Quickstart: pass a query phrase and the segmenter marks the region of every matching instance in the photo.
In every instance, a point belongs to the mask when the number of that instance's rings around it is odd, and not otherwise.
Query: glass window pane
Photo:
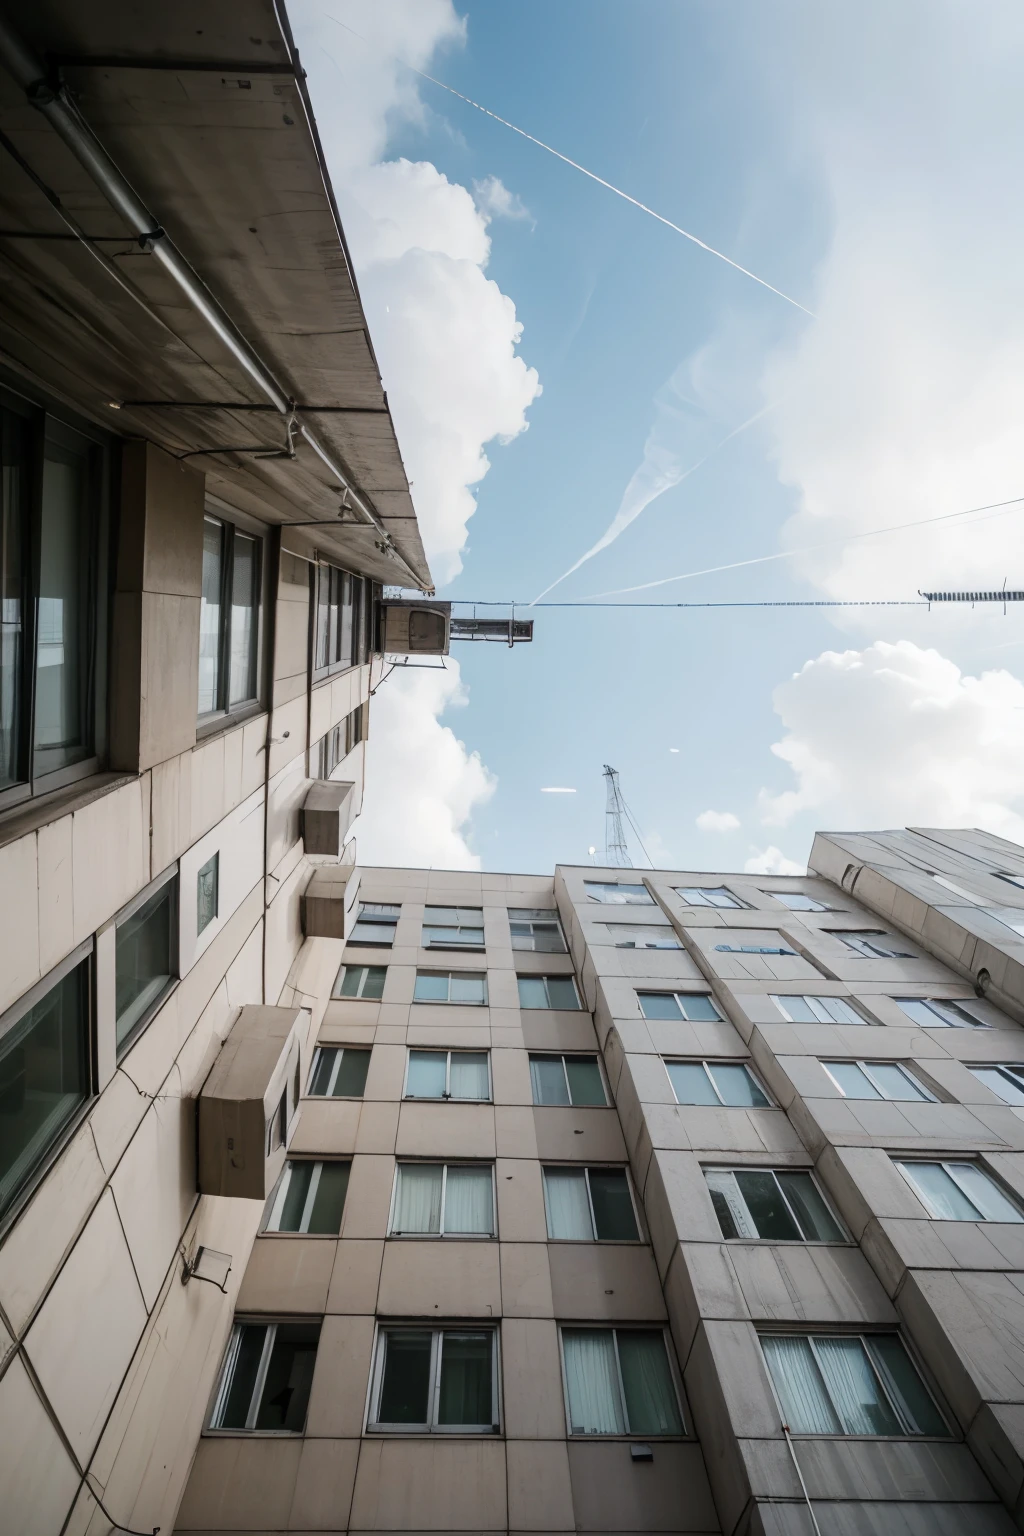
[[[219,851],[200,868],[197,875],[196,896],[197,936],[203,932],[218,916],[219,904]]]
[[[1019,1210],[981,1167],[974,1163],[949,1163],[948,1170],[951,1177],[977,1208],[983,1220],[992,1221],[1020,1223],[1024,1218]]]
[[[492,1169],[488,1166],[481,1167],[449,1166],[447,1170],[444,1201],[444,1231],[449,1234],[494,1235]]]
[[[662,1333],[653,1331],[618,1330],[617,1335],[620,1367],[625,1398],[629,1433],[634,1434],[680,1434],[682,1430],[680,1413]]]
[[[679,994],[678,1000],[683,1017],[689,1021],[698,1022],[717,1021],[721,1020],[721,1015],[709,994],[699,993]]]
[[[383,1377],[377,1421],[384,1424],[427,1424],[429,1420],[429,1397],[432,1336],[430,1331],[388,1330],[385,1335]]]
[[[746,1067],[741,1065],[714,1063],[708,1067],[724,1103],[731,1106],[754,1107],[765,1107],[769,1101]]]
[[[979,1211],[939,1163],[909,1161],[896,1164],[936,1219],[974,1221],[979,1219]]]
[[[777,1170],[776,1176],[794,1211],[802,1229],[802,1235],[806,1240],[829,1241],[843,1241],[844,1234],[833,1216],[810,1174],[806,1172]]]
[[[870,1335],[867,1343],[887,1387],[902,1411],[912,1431],[924,1435],[948,1435],[947,1427],[899,1338],[893,1334]]]
[[[441,1337],[441,1360],[438,1423],[448,1425],[484,1426],[493,1424],[493,1402],[491,1372],[493,1337],[490,1333],[462,1334],[445,1331]]]
[[[174,903],[177,892],[177,879],[168,882],[137,911],[116,928],[116,1038],[118,1049],[123,1045],[140,1019],[167,987],[172,977],[174,966],[171,951]]]
[[[93,746],[87,718],[92,654],[93,540],[89,453],[47,442],[42,477],[35,701],[35,772],[59,768],[87,756]]]
[[[719,1105],[719,1099],[702,1064],[696,1063],[668,1062],[666,1066],[678,1103],[688,1105]]]
[[[490,1098],[487,1052],[453,1052],[451,1056],[449,1080],[449,1091],[452,1099],[486,1101]]]
[[[546,989],[543,978],[535,977],[518,976],[517,981],[520,1007],[526,1009],[546,1008],[548,1006]]]
[[[678,1020],[684,1016],[675,995],[671,993],[652,993],[642,992],[637,994],[639,1005],[644,1018],[654,1020],[661,1019]]]
[[[369,966],[364,969],[364,980],[361,995],[364,1000],[381,1000],[386,976],[386,966]]]
[[[5,1212],[25,1182],[90,1093],[89,1048],[89,961],[83,961],[28,1010],[0,1041],[0,1214]]]
[[[832,997],[818,997],[811,1000],[822,1012],[832,1022],[860,1025],[865,1022],[852,1006],[843,999]]]
[[[638,1241],[639,1235],[625,1171],[617,1169],[589,1169],[590,1188],[597,1238],[603,1240],[615,1240]]]
[[[442,1165],[404,1163],[398,1165],[396,1190],[392,1231],[397,1234],[440,1233],[442,1188]]]
[[[344,1047],[341,1062],[333,1091],[333,1096],[361,1098],[364,1092],[371,1052],[370,1049]]]
[[[301,1219],[305,1206],[311,1180],[316,1164],[311,1161],[286,1162],[281,1185],[273,1198],[273,1210],[268,1230],[298,1233],[301,1229]]]
[[[946,1021],[936,1015],[926,1000],[915,998],[897,998],[896,1001],[901,1011],[914,1022],[925,1027],[943,1026]]]
[[[972,1067],[971,1070],[977,1079],[1007,1103],[1017,1105],[1024,1104],[1024,1088],[1015,1076],[997,1067]]]
[[[390,946],[394,943],[395,925],[364,920],[360,918],[355,922],[349,943],[375,944],[381,946]]]
[[[221,614],[224,529],[222,523],[206,518],[204,525],[202,576],[201,590],[198,713],[202,716],[218,709],[220,698]]]
[[[583,1169],[544,1168],[543,1174],[548,1233],[552,1239],[584,1241],[593,1241],[594,1234]]]
[[[840,1423],[827,1395],[821,1375],[806,1337],[762,1336],[761,1345],[784,1416],[793,1434],[835,1434],[841,1430]]]
[[[317,1323],[278,1323],[277,1329],[255,1426],[258,1430],[284,1430],[300,1433],[305,1422],[321,1324]]]
[[[447,1063],[447,1053],[442,1052],[411,1050],[409,1056],[406,1096],[427,1099],[443,1099],[445,1090]]]
[[[450,1002],[457,1003],[486,1004],[486,980],[484,976],[453,972],[450,983]]]
[[[724,1237],[729,1238],[742,1237],[757,1238],[759,1234],[740,1194],[733,1171],[708,1169],[705,1174],[711,1197]]]
[[[417,973],[414,991],[414,1001],[423,1002],[447,1002],[449,993],[449,978],[447,974],[440,975],[427,973]]]
[[[767,1170],[749,1169],[735,1171],[735,1179],[760,1238],[780,1241],[800,1239],[801,1233],[783,1198],[773,1173]]]
[[[588,898],[607,904],[622,904],[655,905],[654,900],[645,886],[640,884],[595,882],[585,881],[584,888]]]
[[[319,1048],[316,1053],[313,1069],[311,1074],[308,1092],[311,1096],[319,1096],[327,1094],[331,1077],[338,1054],[337,1050],[330,1048]]]
[[[339,1233],[349,1178],[350,1165],[346,1163],[329,1161],[322,1164],[320,1176],[307,1229],[310,1234],[335,1235]]]
[[[801,995],[772,995],[772,1000],[782,1013],[787,1016],[792,1022],[809,1023],[816,1022],[816,1016],[808,999]]]
[[[530,1055],[530,1069],[533,1101],[535,1105],[568,1105],[570,1100],[561,1056]]]
[[[857,1064],[852,1062],[830,1062],[825,1063],[830,1074],[845,1097],[853,1099],[878,1099],[882,1096]]]
[[[571,977],[565,976],[545,977],[548,996],[547,1006],[553,1009],[574,1010],[580,1008],[574,982]]]
[[[239,1326],[239,1334],[230,1383],[223,1404],[215,1421],[214,1428],[245,1429],[267,1333],[266,1325],[244,1324]]]
[[[255,699],[257,693],[256,678],[259,546],[257,540],[236,530],[233,534],[230,631],[229,636],[229,706]]]
[[[891,1406],[884,1396],[860,1339],[836,1337],[815,1337],[813,1346],[826,1388],[846,1434],[899,1435],[902,1428]]]
[[[596,1056],[579,1055],[564,1057],[566,1075],[568,1079],[571,1101],[574,1106],[605,1106],[607,1101]]]
[[[614,1342],[611,1330],[565,1329],[562,1334],[571,1434],[623,1434],[626,1428],[620,1396],[614,1349]]]
[[[330,576],[329,569],[322,565],[316,567],[316,608],[314,665],[317,670],[325,668],[328,664],[329,620]]]
[[[0,481],[0,788],[6,787],[21,778],[22,720],[26,705],[24,685],[25,612],[27,569],[26,541],[29,488],[27,449],[28,423],[13,412],[2,410],[0,414],[0,454],[3,472]]]
[[[871,1074],[888,1100],[899,1101],[926,1100],[928,1096],[923,1089],[917,1085],[909,1074],[896,1064],[871,1062],[870,1067]]]

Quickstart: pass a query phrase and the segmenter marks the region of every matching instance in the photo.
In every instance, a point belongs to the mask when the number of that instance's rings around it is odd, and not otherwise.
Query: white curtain
[[[445,1196],[444,1228],[446,1233],[459,1233],[492,1235],[494,1230],[491,1168],[461,1167],[448,1166]]]
[[[488,1063],[487,1053],[453,1052],[451,1057],[450,1074],[450,1094],[453,1099],[488,1100],[489,1096]]]
[[[442,1181],[441,1165],[405,1163],[398,1166],[398,1180],[392,1229],[395,1233],[440,1233],[440,1222]]]
[[[759,1234],[751,1218],[737,1186],[733,1171],[708,1169],[704,1174],[721,1221],[723,1214],[719,1206],[725,1205],[725,1221],[731,1220],[734,1232],[725,1232],[726,1236],[757,1238]]]
[[[583,1170],[546,1168],[543,1173],[549,1237],[557,1239],[593,1240],[594,1232]]]
[[[533,1101],[535,1105],[568,1105],[570,1101],[561,1056],[538,1056],[530,1056],[530,1069]]]
[[[794,1434],[834,1434],[840,1432],[841,1426],[828,1398],[808,1340],[800,1337],[762,1336],[761,1341],[763,1351],[787,1423]]]
[[[813,1348],[829,1394],[842,1422],[844,1433],[873,1435],[880,1434],[897,1435],[901,1433],[901,1425],[883,1393],[860,1340],[855,1338],[831,1337],[815,1337]]]
[[[626,1431],[620,1398],[614,1352],[612,1330],[565,1330],[562,1334],[572,1433],[589,1434],[620,1434]]]

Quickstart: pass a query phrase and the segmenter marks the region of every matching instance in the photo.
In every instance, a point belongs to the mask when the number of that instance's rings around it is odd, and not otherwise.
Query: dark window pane
[[[741,1235],[737,1228],[732,1209],[724,1189],[712,1183],[709,1178],[709,1188],[713,1206],[718,1217],[724,1238],[735,1238]]]
[[[307,1230],[311,1234],[335,1235],[339,1233],[349,1177],[350,1164],[341,1162],[323,1162]]]
[[[478,1334],[443,1333],[442,1338],[442,1351],[438,1424],[482,1426],[491,1424],[493,1416],[491,1381],[492,1336],[488,1333]]]
[[[118,1049],[123,1045],[140,1019],[166,988],[174,972],[171,944],[173,931],[173,908],[177,893],[177,879],[168,882],[136,912],[118,926],[116,933],[116,1037]]]
[[[276,1229],[283,1232],[300,1232],[301,1221],[315,1164],[309,1160],[286,1164],[287,1186]]]
[[[657,1020],[679,1020],[682,1016],[682,1011],[673,993],[637,993],[638,999],[642,1014],[646,1019]]]
[[[779,1170],[776,1175],[801,1225],[805,1239],[824,1241],[843,1241],[843,1234],[809,1173],[804,1172]]]
[[[7,1208],[70,1119],[89,1096],[89,962],[85,960],[59,982],[16,1023],[0,1041],[0,1215]]]
[[[28,424],[13,412],[1,411],[0,416],[0,454],[2,458],[2,482],[0,486],[0,789],[21,778],[21,725],[26,702],[24,697],[26,544],[29,486],[27,450]]]
[[[885,1383],[904,1415],[913,1432],[928,1435],[947,1435],[948,1430],[899,1338],[893,1334],[870,1335],[867,1342]]]
[[[204,527],[200,620],[199,687],[198,712],[201,717],[220,708],[220,651],[224,528],[221,523],[207,518]]]
[[[265,1342],[267,1329],[265,1325],[247,1325],[241,1325],[241,1333],[230,1384],[222,1410],[216,1422],[216,1427],[241,1429],[245,1427]]]
[[[92,649],[92,552],[93,539],[89,452],[47,442],[42,478],[35,718],[36,774],[65,766],[88,755],[92,748],[88,719]]]
[[[561,1056],[548,1056],[536,1055],[530,1057],[530,1066],[533,1102],[538,1105],[568,1105],[570,1101]]]
[[[634,1434],[681,1434],[682,1426],[677,1399],[665,1349],[664,1339],[660,1332],[620,1330],[617,1334],[620,1367],[625,1398],[629,1433]]]
[[[320,1330],[318,1322],[278,1324],[255,1427],[260,1430],[284,1430],[301,1433],[305,1422]]]
[[[361,996],[366,1000],[381,1000],[386,974],[386,966],[371,966],[366,968],[366,973]]]
[[[552,1009],[573,1010],[578,1010],[579,1004],[574,982],[570,976],[546,977],[548,996],[548,1004]]]
[[[384,1424],[424,1424],[428,1423],[431,1349],[432,1337],[430,1331],[394,1330],[386,1333],[383,1380],[377,1421]]]
[[[596,1056],[565,1056],[565,1067],[573,1106],[597,1105],[604,1106],[607,1102]]]
[[[337,1055],[336,1051],[330,1048],[321,1048],[318,1052],[309,1087],[309,1095],[327,1095],[331,1076]]]
[[[760,1238],[782,1241],[800,1239],[801,1233],[782,1196],[772,1172],[763,1170],[735,1170],[735,1179]]]
[[[257,691],[256,680],[258,598],[259,546],[256,539],[235,530],[232,539],[233,556],[232,561],[230,627],[229,636],[229,687],[228,702],[230,706],[255,699]]]
[[[608,1240],[638,1240],[636,1221],[624,1170],[589,1169],[590,1188],[597,1238]]]
[[[361,1049],[345,1047],[333,1092],[335,1096],[361,1098],[364,1092],[371,1052],[370,1049]]]

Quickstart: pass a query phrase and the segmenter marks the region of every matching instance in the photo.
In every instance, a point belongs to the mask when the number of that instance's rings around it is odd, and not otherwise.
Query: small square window
[[[386,966],[361,966],[343,965],[335,982],[333,997],[377,1001],[381,999],[387,970]]]
[[[604,882],[584,881],[584,891],[587,898],[604,904],[657,905],[646,887],[642,884],[619,882]]]
[[[235,1322],[209,1427],[234,1433],[268,1432],[301,1434],[304,1429],[321,1327],[320,1319],[306,1322]]]
[[[351,1164],[344,1161],[287,1161],[267,1204],[264,1230],[269,1232],[335,1236],[339,1235]]]
[[[397,1166],[390,1230],[392,1236],[491,1237],[495,1234],[493,1168],[488,1164],[443,1164],[400,1162]]]
[[[596,1054],[531,1054],[529,1058],[533,1101],[535,1105],[556,1106],[606,1106],[608,1102]]]
[[[308,1091],[310,1096],[324,1096],[361,1098],[364,1092],[372,1048],[342,1047],[325,1047],[315,1050]]]
[[[895,1160],[897,1166],[932,1217],[937,1220],[997,1222],[1020,1224],[1024,1219],[1021,1209],[1004,1194],[1001,1188],[977,1162],[946,1160],[941,1161]]]
[[[456,1005],[487,1006],[487,982],[485,973],[471,972],[436,972],[416,971],[413,1000],[417,1003],[446,1003]]]
[[[219,850],[200,869],[197,876],[197,937],[218,917],[219,899]]]
[[[744,909],[750,906],[724,887],[704,888],[685,887],[675,888],[676,892],[687,905],[709,907],[717,909]]]
[[[866,1022],[843,998],[806,995],[773,995],[769,997],[786,1021],[800,1023],[837,1023],[862,1025]]]
[[[562,1166],[543,1168],[544,1193],[548,1235],[552,1240],[571,1241],[618,1241],[639,1242],[640,1236],[627,1175],[623,1168],[579,1168]]]
[[[723,1016],[708,993],[692,992],[637,992],[637,997],[641,1012],[647,1020],[676,1020],[683,1019],[693,1022],[708,1022],[723,1021]]]
[[[793,1434],[841,1436],[899,1436],[948,1435],[948,1430],[896,1334],[835,1335],[759,1334],[762,1350],[785,1420]]]
[[[178,972],[176,945],[177,877],[164,881],[153,895],[117,923],[115,955],[116,1023],[116,1045],[119,1056],[135,1038],[155,1011]]]
[[[561,1335],[570,1435],[593,1435],[678,1436],[684,1432],[679,1402],[662,1330],[648,1329],[598,1328],[562,1328]]]
[[[544,1009],[578,1011],[581,1006],[573,977],[564,975],[554,976],[521,976],[517,977],[520,1008],[525,1009]]]
[[[735,1169],[706,1168],[705,1177],[724,1237],[773,1241],[842,1242],[845,1236],[809,1171],[796,1169],[768,1169],[748,1167]]]
[[[368,1427],[373,1430],[403,1432],[495,1432],[499,1426],[496,1341],[495,1329],[411,1327],[388,1326],[380,1328],[376,1348]]]
[[[795,891],[780,891],[776,890],[763,893],[768,895],[792,911],[821,912],[827,912],[836,910],[825,903],[803,892]]]
[[[917,1080],[911,1072],[897,1062],[847,1061],[823,1061],[822,1065],[843,1097],[853,1100],[931,1101],[933,1097]]]
[[[488,1051],[456,1051],[409,1049],[404,1097],[418,1099],[487,1102],[491,1099]]]
[[[666,1066],[677,1102],[681,1105],[720,1105],[749,1108],[770,1106],[770,1101],[748,1067],[742,1063],[687,1061],[667,1061]]]
[[[901,1011],[916,1024],[928,1028],[950,1027],[955,1028],[987,1028],[985,1024],[969,1011],[969,1007],[954,1000],[900,997],[893,999]]]

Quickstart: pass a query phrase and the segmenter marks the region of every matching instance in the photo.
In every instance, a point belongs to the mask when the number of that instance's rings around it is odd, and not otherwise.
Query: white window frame
[[[758,1341],[770,1337],[798,1337],[806,1339],[823,1386],[826,1398],[835,1417],[841,1423],[841,1416],[828,1388],[826,1375],[821,1366],[815,1346],[815,1338],[856,1338],[860,1343],[869,1367],[881,1390],[882,1398],[887,1402],[897,1421],[905,1427],[902,1435],[849,1434],[842,1429],[814,1434],[793,1431],[794,1438],[893,1441],[948,1438],[948,1422],[946,1436],[924,1433],[912,1428],[895,1395],[887,1386],[884,1373],[876,1361],[870,1345],[871,1334],[861,1331],[853,1332],[819,1329],[813,1334],[808,1331],[765,1327],[757,1329]],[[946,1422],[946,1416],[924,1376],[915,1357],[907,1347],[903,1334],[897,1330],[878,1328],[873,1333],[896,1336],[941,1421]],[[786,1413],[778,1394],[768,1360],[762,1348],[763,1364],[782,1422],[786,1423]]]
[[[208,495],[204,504],[204,534],[206,522],[221,526],[221,567],[220,612],[218,623],[218,702],[215,708],[196,715],[196,733],[198,742],[266,709],[266,613],[272,598],[269,589],[270,567],[268,539],[270,526]],[[236,533],[255,541],[258,567],[256,586],[256,609],[254,615],[254,653],[255,693],[251,698],[230,703],[230,653],[231,601],[234,566]]]
[[[907,1021],[906,1027],[934,1028],[935,1027],[975,1029],[987,1029],[993,1027],[971,1014],[965,1005],[965,1000],[924,997],[919,995],[913,996],[895,996],[891,999],[900,1009]],[[906,1014],[902,1004],[909,1002],[919,1003],[934,1014],[939,1022],[935,1025],[923,1025]],[[952,1023],[944,1019],[938,1010],[944,1007],[952,1008],[954,1012],[962,1015],[963,1022]]]
[[[337,974],[331,994],[331,1000],[353,1001],[364,1000],[379,1002],[379,998],[364,999],[362,990],[365,986],[368,973],[372,970],[384,971],[386,976],[387,966],[364,964],[354,964],[350,962],[343,962]],[[354,994],[342,994],[340,988],[346,973],[350,970],[363,971],[363,977],[359,984],[359,990]]]
[[[662,1059],[673,1095],[673,1102],[683,1108],[710,1108],[714,1106],[685,1104],[678,1100],[668,1067],[673,1064],[703,1067],[718,1101],[719,1107],[748,1109],[754,1108],[777,1107],[776,1102],[747,1060],[712,1059],[708,1060],[683,1057],[672,1055]],[[763,1106],[738,1106],[726,1104],[708,1068],[715,1066],[738,1066],[744,1068],[768,1102]]]
[[[520,979],[532,981],[543,981],[545,988],[545,995],[547,999],[545,1009],[552,1011],[583,1011],[582,1001],[578,984],[574,973],[536,975],[516,972],[518,999],[518,984]],[[549,980],[567,980],[571,982],[576,1000],[576,1009],[571,1009],[560,1008],[550,1001],[550,992],[547,984]],[[539,1012],[544,1010],[527,1008],[519,1001],[519,1008],[532,1012]]]
[[[780,934],[780,941],[778,945],[750,945],[718,944],[714,946],[716,952],[735,954],[747,954],[793,958],[798,958],[798,951],[783,943]]]
[[[838,909],[803,891],[789,891],[767,890],[762,893],[769,896],[791,912],[808,912],[812,913],[831,912],[844,909]],[[796,897],[807,905],[791,905],[786,897]]]
[[[681,1427],[678,1433],[663,1435],[643,1432],[643,1441],[672,1442],[690,1438],[683,1406],[683,1396],[673,1347],[668,1329],[662,1325],[626,1324],[606,1324],[600,1320],[558,1323],[559,1357],[562,1377],[563,1397],[567,1437],[571,1441],[640,1440],[640,1433],[629,1430],[626,1397],[622,1377],[617,1334],[627,1332],[660,1333],[672,1383]],[[620,1432],[590,1434],[573,1431],[565,1358],[563,1336],[566,1331],[571,1333],[581,1331],[591,1332],[606,1331],[612,1334],[617,1386],[619,1391],[621,1416],[627,1427]]]
[[[355,1043],[350,1045],[329,1043],[318,1044],[315,1048],[307,1082],[307,1089],[303,1097],[330,1098],[337,1098],[344,1102],[358,1102],[364,1095],[337,1095],[333,1092],[341,1067],[342,1060],[346,1050],[372,1053],[372,1045]],[[334,1052],[336,1056],[327,1087],[323,1093],[313,1094],[311,1088],[321,1056],[326,1051]]]
[[[884,930],[854,930],[822,930],[836,939],[851,953],[859,958],[888,960],[895,959],[919,959],[920,956],[890,948],[890,945],[902,942]],[[860,940],[871,953],[866,953],[855,945],[851,940]],[[870,941],[875,938],[887,941],[885,945],[874,946]],[[885,950],[881,953],[876,951]]]
[[[966,1200],[978,1209],[970,1194],[959,1183],[952,1169],[966,1164],[976,1169],[988,1180],[1002,1197],[1024,1215],[1024,1207],[1015,1192],[1006,1190],[979,1159],[969,1157],[943,1158],[939,1156],[893,1156],[891,1159],[916,1197],[933,1220],[946,1221],[952,1219],[937,1212],[928,1199],[925,1191],[914,1182],[907,1169],[918,1163],[940,1166]],[[964,1218],[987,1224],[1011,1224],[1000,1222],[999,1218],[986,1217],[979,1210],[976,1218]]]
[[[606,1244],[643,1244],[645,1240],[643,1227],[640,1220],[640,1212],[628,1166],[616,1164],[586,1164],[542,1162],[541,1166],[543,1194],[548,1242],[558,1243],[579,1244],[590,1242]],[[592,1235],[590,1239],[560,1238],[552,1236],[546,1174],[549,1169],[556,1172],[583,1172],[591,1224]],[[602,1238],[597,1235],[595,1215],[590,1185],[590,1170],[601,1172],[621,1172],[625,1178],[637,1233],[636,1239]]]
[[[648,888],[640,882],[592,881],[584,880],[584,898],[605,905],[614,905],[657,906],[655,899]],[[594,891],[599,890],[606,893],[618,889],[623,889],[634,893],[645,892],[644,896],[634,894],[618,898],[612,895],[594,895]]]
[[[351,1172],[351,1158],[317,1158],[288,1157],[268,1203],[260,1228],[260,1232],[274,1236],[292,1237],[301,1235],[310,1236],[308,1229],[323,1168],[326,1163],[337,1163],[347,1166]],[[297,1230],[282,1232],[273,1222],[280,1220],[291,1179],[291,1169],[298,1164],[313,1163],[313,1171]],[[313,1234],[314,1237],[325,1237],[336,1242],[338,1234]]]
[[[754,1242],[801,1247],[812,1246],[825,1246],[834,1247],[851,1242],[847,1229],[821,1185],[813,1169],[799,1166],[779,1168],[752,1164],[742,1165],[722,1165],[709,1164],[701,1166],[706,1181],[708,1173],[726,1173],[755,1172],[770,1173],[775,1180],[776,1188],[798,1231],[801,1231],[801,1222],[778,1178],[779,1172],[807,1174],[823,1203],[842,1234],[840,1238],[801,1238],[791,1239],[765,1238],[756,1233],[752,1236],[741,1235],[733,1238],[721,1237],[724,1242]],[[742,1192],[737,1185],[737,1192],[747,1210],[748,1220],[756,1229],[756,1224],[751,1216]]]
[[[432,903],[425,904],[421,930],[421,948],[429,950],[467,950],[480,953],[486,948],[484,926],[484,915],[483,908],[452,906]],[[427,914],[431,909],[447,912],[454,911],[458,920],[454,925],[430,919]],[[449,939],[437,938],[428,940],[425,933],[428,928],[443,929],[455,936]],[[479,922],[461,922],[462,913],[479,913]],[[471,929],[480,933],[479,941],[462,938],[463,931]]]
[[[692,907],[700,907],[715,910],[752,910],[752,904],[738,897],[727,886],[717,887],[673,887],[672,889],[684,905]],[[728,897],[728,901],[715,901],[708,898],[720,892]]]
[[[250,1435],[259,1437],[296,1439],[305,1434],[305,1421],[301,1430],[260,1430],[255,1428],[279,1324],[298,1322],[320,1324],[322,1333],[322,1316],[300,1317],[281,1316],[270,1318],[248,1315],[234,1318],[232,1332],[222,1364],[211,1408],[207,1417],[206,1434],[229,1436]],[[225,1408],[238,1358],[244,1327],[266,1327],[263,1349],[253,1387],[244,1427],[230,1426],[224,1427],[216,1423]],[[317,1357],[321,1341],[318,1337]]]
[[[486,1322],[470,1321],[462,1324],[450,1322],[439,1324],[428,1320],[419,1325],[408,1322],[389,1322],[385,1320],[376,1324],[373,1358],[364,1429],[367,1434],[406,1435],[436,1434],[475,1435],[498,1435],[502,1432],[499,1375],[501,1359],[498,1325]],[[444,1334],[489,1334],[491,1338],[491,1423],[487,1425],[440,1425],[438,1421]],[[383,1385],[387,1333],[400,1331],[431,1334],[430,1378],[427,1392],[430,1417],[426,1422],[418,1424],[383,1424],[378,1417]]]
[[[853,1058],[848,1060],[840,1059],[839,1065],[855,1065],[863,1072],[877,1092],[881,1101],[892,1103],[906,1103],[921,1102],[916,1099],[895,1099],[885,1092],[881,1083],[876,1079],[871,1070],[872,1066],[878,1065],[896,1067],[907,1077],[927,1102],[940,1102],[937,1098],[902,1061],[894,1060],[873,1061]],[[820,1058],[820,1064],[841,1097],[849,1102],[869,1103],[874,1101],[866,1099],[856,1099],[848,1097],[830,1070],[830,1063]]]
[[[604,923],[600,924],[608,931],[608,937],[605,942],[617,948],[663,950],[682,950],[683,946],[675,930],[670,923],[661,924],[653,923],[632,925],[624,923]],[[658,932],[664,932],[670,941],[665,943],[648,940],[644,942],[630,941],[624,935],[634,929],[638,934]],[[614,938],[611,929],[617,929],[624,937]]]
[[[1024,1063],[981,1062],[972,1064],[964,1063],[975,1077],[979,1070],[994,1071],[1007,1074],[1016,1080],[1019,1091],[1024,1095]],[[1001,1098],[997,1091],[977,1077],[978,1083]],[[1010,1100],[1001,1100],[1006,1104],[1015,1104]]]
[[[568,1103],[564,1105],[539,1105],[532,1098],[532,1077],[531,1081],[531,1101],[535,1107],[552,1108],[598,1108],[603,1107],[598,1105],[574,1105],[565,1062],[567,1055],[593,1057],[597,1065],[603,1091],[605,1095],[605,1107],[609,1107],[613,1103],[600,1051],[560,1051],[530,1050],[528,1052],[528,1066],[534,1057],[542,1057],[546,1059],[556,1059],[561,1062],[565,1081]]]
[[[848,998],[837,996],[826,996],[819,994],[769,994],[769,998],[786,1021],[796,1023],[807,1022],[794,1020],[785,1005],[788,997],[800,997],[814,1013],[814,1004],[824,1001],[840,1003],[855,1015],[851,1020],[836,1020],[827,1016],[816,1018],[816,1022],[827,1024],[869,1025],[869,1021],[860,1015]]]
[[[506,913],[510,928],[511,947],[515,953],[568,953],[568,946],[557,909],[519,908],[507,908]],[[515,939],[525,936],[511,934],[512,923],[530,926],[531,932],[530,937],[534,938],[533,928],[537,925],[546,930],[553,929],[561,944],[561,949],[548,949],[538,950],[535,944],[528,945],[516,944]],[[512,914],[519,911],[544,912],[550,914],[544,917],[536,916],[530,918],[516,917]]]
[[[486,971],[446,971],[417,967],[415,971],[413,1005],[419,1006],[489,1007],[489,995]],[[415,997],[415,983],[421,976],[446,977],[448,981],[448,997],[444,999],[425,999]],[[479,979],[483,981],[483,995],[481,999],[452,999],[450,995],[452,976],[461,976],[465,978]]]
[[[699,1023],[729,1022],[710,990],[706,991],[664,991],[660,989],[647,987],[642,989],[634,989],[641,1015],[646,1019],[640,1000],[640,996],[671,996],[679,1007],[681,1021]],[[718,1014],[718,1018],[711,1020],[694,1020],[688,1019],[680,999],[696,996],[706,997]],[[664,1023],[673,1021],[653,1019],[649,1022]]]
[[[433,1103],[445,1102],[460,1103],[493,1103],[493,1084],[491,1068],[491,1053],[489,1048],[473,1049],[468,1047],[452,1049],[437,1048],[426,1046],[408,1046],[402,1098],[412,1102]],[[450,1091],[451,1066],[452,1058],[465,1054],[486,1055],[488,1085],[486,1098],[468,1098],[463,1096],[453,1097]],[[411,1057],[414,1051],[420,1054],[429,1054],[446,1057],[445,1080],[445,1090],[439,1098],[409,1093],[408,1086]]]
[[[495,1164],[484,1160],[413,1158],[396,1158],[387,1232],[387,1238],[404,1241],[427,1240],[482,1241],[498,1241],[498,1223],[496,1193]],[[449,1167],[458,1168],[489,1169],[491,1183],[492,1231],[488,1233],[445,1232],[447,1177]],[[394,1221],[401,1167],[406,1166],[423,1166],[442,1167],[442,1188],[438,1232],[407,1232],[394,1230]]]

